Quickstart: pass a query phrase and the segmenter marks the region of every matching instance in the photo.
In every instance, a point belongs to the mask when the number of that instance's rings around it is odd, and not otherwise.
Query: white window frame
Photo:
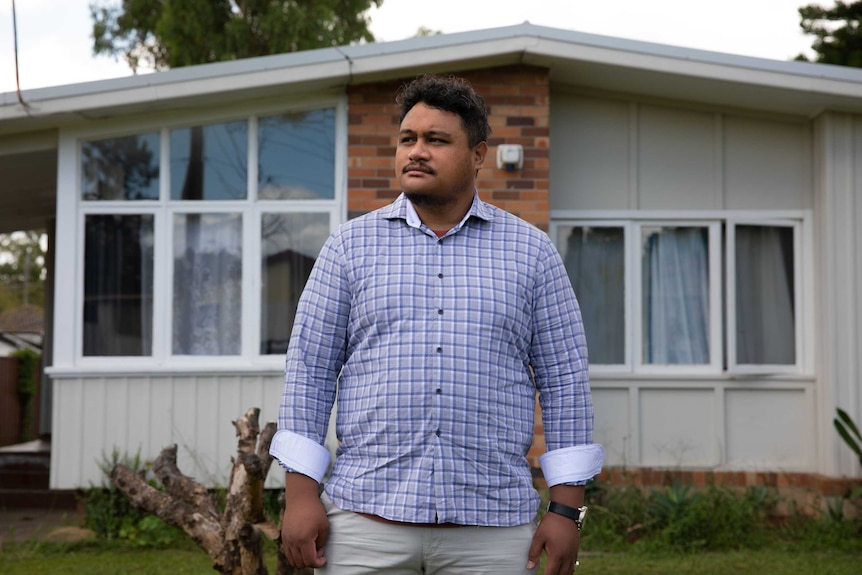
[[[557,246],[560,228],[577,227],[610,227],[623,228],[625,236],[625,329],[625,364],[602,365],[591,363],[590,370],[592,374],[611,377],[623,375],[712,377],[723,373],[729,377],[736,375],[811,375],[813,368],[813,249],[812,214],[809,210],[767,211],[758,212],[726,210],[681,212],[659,211],[552,210],[550,215],[549,234]],[[666,365],[644,364],[642,357],[642,302],[641,233],[642,227],[661,226],[706,226],[709,234],[709,264],[710,362],[702,365]],[[736,363],[735,278],[733,231],[737,225],[779,226],[792,228],[794,233],[794,287],[795,365],[745,365]]]
[[[139,372],[143,367],[149,372],[212,372],[280,369],[284,362],[282,354],[260,355],[261,256],[260,223],[263,213],[326,213],[332,230],[347,219],[346,196],[347,112],[345,96],[324,97],[298,102],[271,101],[249,109],[232,108],[203,114],[167,114],[132,123],[104,123],[109,127],[69,129],[61,131],[58,166],[57,278],[68,278],[58,282],[55,304],[59,311],[55,321],[56,334],[67,334],[55,337],[55,364],[51,371],[57,374],[67,371],[118,372]],[[86,216],[95,214],[153,214],[155,238],[153,285],[153,328],[152,356],[83,356],[84,231]],[[242,290],[241,353],[233,356],[181,356],[172,354],[173,214],[175,213],[240,213],[242,218]],[[257,119],[275,114],[301,112],[325,108],[335,109],[334,198],[323,200],[257,200]],[[247,200],[209,200],[185,202],[170,199],[170,156],[167,152],[172,129],[232,121],[248,121]],[[84,141],[148,133],[159,132],[161,145],[159,185],[159,200],[129,201],[84,201],[81,196],[81,148]]]
[[[555,245],[562,251],[558,243],[560,229],[575,227],[604,228],[623,229],[623,254],[624,282],[623,288],[624,300],[623,304],[624,314],[624,328],[625,332],[623,337],[624,353],[624,362],[620,364],[590,364],[590,371],[612,374],[628,373],[632,371],[634,342],[633,297],[631,276],[633,267],[639,265],[639,262],[632,263],[632,250],[630,244],[632,222],[624,220],[593,220],[574,219],[570,220],[550,220],[549,233]],[[589,333],[587,333],[587,343],[589,346]],[[580,306],[584,305],[579,301]]]
[[[726,285],[727,295],[727,370],[732,373],[753,374],[795,373],[799,370],[797,366],[804,363],[804,343],[799,324],[802,319],[800,312],[804,308],[803,295],[803,280],[801,260],[800,256],[803,252],[802,229],[802,221],[787,219],[769,219],[746,217],[744,218],[728,218],[725,239],[726,243],[725,250],[727,261]],[[735,239],[736,227],[740,225],[790,228],[793,233],[794,263],[794,290],[793,297],[795,314],[794,321],[794,351],[795,363],[786,365],[774,364],[739,364],[736,359],[737,351],[736,299],[735,262],[736,258]]]
[[[708,374],[720,372],[722,367],[722,349],[720,344],[722,337],[721,305],[722,301],[721,266],[721,231],[720,222],[713,221],[681,219],[677,220],[663,219],[650,219],[631,222],[631,232],[627,240],[627,247],[631,252],[632,267],[626,270],[631,272],[627,279],[631,286],[633,317],[632,345],[633,349],[633,370],[638,373],[651,374]],[[709,332],[709,362],[704,364],[652,364],[643,362],[643,302],[642,293],[643,279],[641,254],[643,229],[649,227],[682,227],[707,229],[708,238],[708,264],[709,282],[708,286]]]

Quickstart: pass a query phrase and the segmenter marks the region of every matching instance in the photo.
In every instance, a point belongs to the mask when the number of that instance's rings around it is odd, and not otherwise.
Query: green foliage
[[[835,428],[839,435],[848,447],[856,454],[859,459],[860,465],[862,465],[862,435],[855,423],[852,419],[845,411],[840,408],[836,408],[837,417],[833,421]]]
[[[122,56],[133,70],[143,67],[161,69],[289,52],[375,40],[368,29],[369,21],[366,12],[373,6],[380,6],[384,0],[123,0],[120,6],[102,3],[90,5],[95,55]]]
[[[813,518],[797,512],[793,506],[790,516],[778,516],[776,511],[781,500],[775,489],[762,486],[749,487],[743,491],[714,485],[699,489],[676,482],[661,489],[647,490],[631,484],[616,485],[597,481],[590,484],[587,501],[590,511],[582,536],[582,549],[587,552],[689,553],[768,548],[792,548],[804,544],[809,550],[823,550],[839,544],[843,551],[862,550],[862,514],[850,515],[840,522],[826,513]],[[828,542],[818,535],[818,531],[828,534]]]
[[[747,549],[758,548],[763,542],[762,534],[763,522],[768,510],[762,507],[762,499],[746,494],[740,497],[729,489],[711,485],[703,491],[676,500],[670,508],[669,522],[663,525],[656,540],[664,548],[682,551]]]
[[[122,464],[138,474],[146,474],[149,466],[141,461],[139,452],[133,457],[122,455],[115,448],[110,457],[104,455],[98,465],[104,476],[100,487],[93,486],[83,494],[85,517],[84,524],[101,538],[108,540],[122,540],[138,547],[162,547],[170,545],[183,538],[181,531],[135,507],[128,499],[110,480],[111,471],[118,464]],[[156,487],[156,482],[151,477],[150,484]]]
[[[44,307],[45,252],[42,247],[42,231],[27,231],[8,234],[0,234],[0,312],[27,304]]]
[[[281,498],[284,492],[283,489],[263,489],[263,508],[265,517],[269,519],[279,526],[280,514],[281,510],[284,504]]]
[[[25,348],[14,352],[10,355],[18,359],[18,384],[17,391],[20,413],[20,439],[23,443],[32,439],[34,411],[33,400],[36,394],[40,375],[41,355],[32,349]]]
[[[858,26],[862,20],[862,1],[850,2],[837,1],[833,8],[826,8],[817,4],[811,4],[800,7],[799,12],[801,19],[800,26],[805,34],[814,36],[812,48],[817,55],[814,61],[824,63],[855,67],[862,67],[862,29]],[[804,55],[799,55],[797,60],[808,60]]]
[[[660,528],[664,528],[677,522],[685,515],[689,507],[698,500],[699,494],[692,494],[690,485],[682,485],[679,481],[675,481],[672,485],[667,487],[662,491],[652,490],[647,510],[652,521]]]
[[[589,510],[582,536],[585,549],[601,549],[609,551],[622,551],[628,549],[631,543],[642,537],[648,522],[646,497],[639,487],[627,484],[618,486],[598,481],[591,481],[587,487],[586,500]]]

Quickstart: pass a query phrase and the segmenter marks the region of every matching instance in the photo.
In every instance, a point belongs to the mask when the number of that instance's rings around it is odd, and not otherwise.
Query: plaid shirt
[[[560,256],[544,232],[476,197],[464,221],[440,239],[420,221],[403,194],[393,204],[344,224],[326,241],[301,297],[286,358],[285,389],[272,451],[284,467],[321,478],[321,458],[310,464],[308,444],[322,450],[329,414],[338,386],[336,432],[341,444],[325,491],[339,508],[406,522],[501,526],[520,525],[534,520],[539,502],[526,457],[534,433],[535,390],[539,391],[548,451],[589,444],[592,440],[593,408],[589,389],[586,345],[578,305]]]

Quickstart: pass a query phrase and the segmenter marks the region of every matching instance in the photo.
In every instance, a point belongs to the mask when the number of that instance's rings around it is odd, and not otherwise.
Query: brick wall
[[[549,188],[549,92],[548,76],[546,69],[524,66],[511,66],[462,74],[485,99],[490,111],[489,122],[493,131],[484,168],[479,173],[478,187],[481,198],[519,216],[544,230],[548,230]],[[399,81],[353,86],[348,91],[348,214],[353,217],[389,204],[400,193],[394,171],[394,156],[397,139],[399,111],[394,102],[398,88],[412,78],[407,78]],[[496,169],[496,149],[499,144],[521,144],[524,148],[525,162],[522,170],[510,172]]]

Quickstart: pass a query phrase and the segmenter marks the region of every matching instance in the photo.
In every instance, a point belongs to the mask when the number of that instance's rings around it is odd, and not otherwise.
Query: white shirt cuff
[[[604,458],[604,448],[599,444],[589,444],[558,449],[542,454],[539,459],[546,483],[549,487],[559,484],[584,482],[592,478],[600,472]]]
[[[331,458],[329,450],[307,437],[285,430],[278,430],[273,438],[270,447],[270,455],[277,459],[282,466],[291,470],[308,476],[320,483],[328,469]]]

